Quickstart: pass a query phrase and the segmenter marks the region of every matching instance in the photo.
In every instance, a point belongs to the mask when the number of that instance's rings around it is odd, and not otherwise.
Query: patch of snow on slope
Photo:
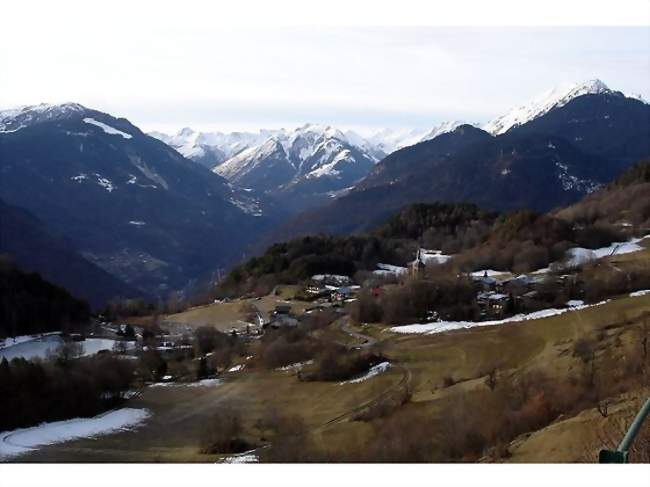
[[[560,162],[556,162],[556,166],[558,170],[558,178],[564,191],[576,190],[588,194],[594,192],[602,186],[600,183],[587,179],[581,179],[569,173],[567,165]]]
[[[643,239],[650,238],[650,234],[641,237],[631,239],[625,242],[615,242],[606,247],[595,249],[588,249],[579,247],[568,249],[565,255],[567,266],[572,267],[582,265],[594,260],[614,255],[620,255],[639,251],[644,249],[639,244]]]
[[[305,367],[305,366],[313,364],[313,360],[309,360],[307,361],[294,363],[292,364],[277,368],[276,369],[276,370],[281,371],[298,371]]]
[[[0,459],[5,459],[26,453],[39,447],[84,438],[92,438],[97,436],[130,430],[138,426],[152,415],[147,409],[122,408],[90,418],[79,418],[42,424],[38,426],[13,430],[0,433]]]
[[[259,456],[253,453],[256,450],[249,450],[249,451],[234,455],[222,458],[220,463],[231,464],[258,463],[259,461]]]
[[[89,117],[82,119],[85,123],[94,125],[101,128],[104,132],[110,135],[117,135],[121,136],[126,139],[131,139],[132,135],[117,129],[106,124]]]
[[[104,177],[103,177],[99,174],[94,174],[97,178],[97,184],[98,184],[105,189],[110,193],[111,192],[115,189],[115,187],[112,182],[108,179]]]
[[[641,290],[633,292],[628,295],[631,297],[639,297],[644,296],[650,294],[650,289],[646,290]]]
[[[363,375],[355,379],[354,379],[339,383],[339,385],[352,384],[360,383],[370,379],[384,372],[390,368],[391,364],[387,362],[382,362],[372,367]]]
[[[554,308],[546,309],[526,314],[520,314],[500,320],[493,320],[476,322],[468,321],[444,321],[421,324],[415,324],[391,327],[389,330],[394,333],[421,334],[433,334],[477,327],[501,325],[506,323],[521,322],[540,319],[588,308],[602,305],[608,302],[608,300],[590,305],[579,305],[568,308]]]
[[[244,212],[250,215],[257,217],[263,216],[263,211],[258,201],[252,198],[243,198],[231,197],[228,201],[235,206]]]

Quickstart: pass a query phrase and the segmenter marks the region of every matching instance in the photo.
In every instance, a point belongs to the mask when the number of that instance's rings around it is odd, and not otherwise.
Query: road
[[[377,339],[371,336],[364,334],[352,329],[349,317],[345,316],[339,320],[339,324],[338,325],[341,330],[350,336],[354,338],[360,342],[359,344],[349,345],[345,345],[349,348],[364,349],[371,347],[377,343]]]

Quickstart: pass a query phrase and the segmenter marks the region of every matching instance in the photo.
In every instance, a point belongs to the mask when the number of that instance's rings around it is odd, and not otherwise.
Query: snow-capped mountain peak
[[[276,131],[262,130],[256,133],[250,132],[234,132],[230,133],[214,132],[200,132],[186,126],[175,134],[171,135],[159,132],[152,132],[148,134],[171,146],[184,156],[211,168],[251,147],[260,144]]]
[[[443,122],[436,126],[429,132],[423,136],[419,141],[422,142],[433,139],[445,133],[453,132],[458,127],[465,124],[467,122],[457,121],[447,121]]]
[[[495,135],[504,133],[513,127],[521,125],[539,117],[547,113],[554,108],[563,106],[575,98],[587,94],[594,94],[611,93],[612,91],[600,79],[592,79],[587,81],[556,87],[532,99],[527,104],[513,109],[508,113],[493,120],[484,125],[483,129]]]
[[[65,119],[73,115],[80,114],[89,110],[79,103],[68,102],[60,104],[50,104],[44,103],[36,105],[24,106],[0,111],[0,133],[5,132],[14,132],[33,124],[48,121]]]
[[[307,124],[290,131],[278,131],[259,144],[243,151],[213,168],[213,171],[234,183],[266,191],[276,191],[289,188],[295,189],[307,181],[319,181],[319,191],[333,191],[349,186],[367,174],[377,159],[367,152],[364,147],[351,143],[349,138],[339,130],[331,126],[318,124]]]

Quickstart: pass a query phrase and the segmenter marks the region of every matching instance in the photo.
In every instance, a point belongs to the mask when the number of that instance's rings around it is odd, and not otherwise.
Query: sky
[[[448,119],[474,123],[484,122],[555,86],[599,77],[611,88],[650,99],[650,27],[445,27],[307,26],[264,24],[232,26],[203,20],[187,21],[187,11],[175,23],[172,15],[163,22],[150,21],[143,9],[134,17],[119,11],[102,16],[97,11],[87,12],[96,22],[81,14],[65,16],[56,11],[25,24],[3,23],[3,38],[12,40],[0,44],[0,109],[39,103],[77,102],[128,119],[144,130],[174,132],[186,126],[201,130],[255,130],[261,128],[291,128],[307,123],[322,123],[367,133],[382,128],[428,128]],[[191,18],[202,19],[201,11],[193,11]]]

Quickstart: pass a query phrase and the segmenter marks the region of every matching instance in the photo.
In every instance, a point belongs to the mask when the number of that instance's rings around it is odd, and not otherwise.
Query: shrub
[[[221,406],[207,423],[202,423],[201,427],[203,431],[200,442],[200,449],[201,453],[211,454],[220,453],[239,453],[250,449],[250,445],[241,437],[243,429],[241,416],[238,410],[232,404],[226,404]]]

